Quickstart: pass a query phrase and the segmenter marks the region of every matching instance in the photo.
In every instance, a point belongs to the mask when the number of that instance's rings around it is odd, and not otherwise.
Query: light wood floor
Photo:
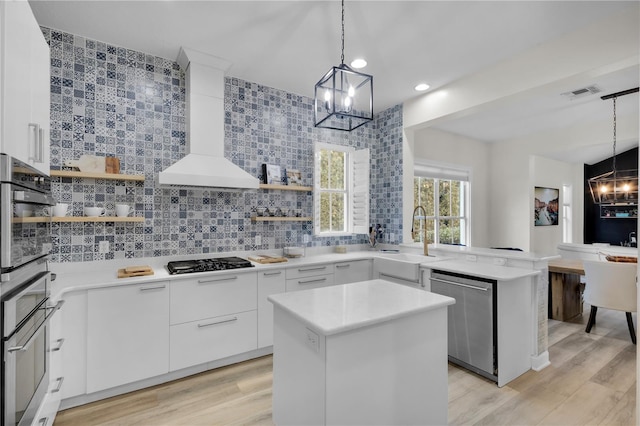
[[[530,371],[503,388],[498,388],[494,383],[449,364],[449,425],[635,425],[636,346],[630,342],[624,313],[601,309],[591,334],[584,333],[587,314],[571,322],[549,321],[549,351],[552,365],[539,372]],[[265,357],[226,367],[169,383],[60,412],[54,426],[83,425],[272,425],[271,410],[272,357]]]

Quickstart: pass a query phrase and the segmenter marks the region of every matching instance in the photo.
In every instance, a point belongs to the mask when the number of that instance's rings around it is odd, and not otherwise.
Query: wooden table
[[[580,282],[580,276],[585,274],[582,260],[576,259],[556,259],[548,262],[550,290],[549,291],[549,318],[556,320],[565,321],[583,313],[582,293],[585,285]]]

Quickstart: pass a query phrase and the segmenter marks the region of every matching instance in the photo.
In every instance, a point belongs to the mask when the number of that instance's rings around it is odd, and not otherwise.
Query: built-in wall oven
[[[49,296],[51,275],[48,269],[48,258],[51,247],[51,220],[43,215],[43,209],[54,204],[50,191],[50,179],[28,165],[6,155],[0,154],[0,321],[2,353],[2,366],[0,370],[1,398],[1,421],[3,426],[31,424],[49,386],[48,323],[60,306],[50,306]]]

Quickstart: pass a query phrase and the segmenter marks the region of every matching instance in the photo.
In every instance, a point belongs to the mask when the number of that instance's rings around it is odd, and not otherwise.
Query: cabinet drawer
[[[171,289],[171,305],[170,316],[172,325],[241,312],[257,309],[257,274],[254,272],[242,274],[216,274],[194,279],[172,281]]]
[[[301,278],[334,273],[334,268],[333,264],[320,264],[316,265],[301,266],[294,268],[287,269],[286,274],[287,279]]]
[[[313,276],[294,279],[287,279],[286,284],[286,290],[287,292],[317,288],[329,286],[334,285],[334,274],[326,274],[324,275],[319,275]]]
[[[174,325],[170,327],[170,370],[173,371],[257,349],[257,321],[256,310],[246,312]]]

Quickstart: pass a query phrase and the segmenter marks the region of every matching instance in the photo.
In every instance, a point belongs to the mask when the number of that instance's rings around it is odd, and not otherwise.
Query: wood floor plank
[[[449,425],[548,425],[594,424],[626,426],[636,424],[635,402],[636,398],[636,346],[630,343],[624,314],[603,310],[598,316],[599,333],[586,334],[584,330],[587,314],[567,322],[549,321],[549,350],[551,365],[539,372],[529,371],[501,389],[495,383],[452,364],[448,365]],[[271,410],[272,390],[272,356],[264,357],[213,370],[175,381],[63,411],[56,416],[55,426],[130,425],[158,426],[199,425],[273,425]]]
[[[604,386],[592,382],[588,382],[579,389],[539,422],[538,425],[564,425],[568,426],[573,425],[597,425],[605,419],[623,397],[624,393],[612,390]]]

